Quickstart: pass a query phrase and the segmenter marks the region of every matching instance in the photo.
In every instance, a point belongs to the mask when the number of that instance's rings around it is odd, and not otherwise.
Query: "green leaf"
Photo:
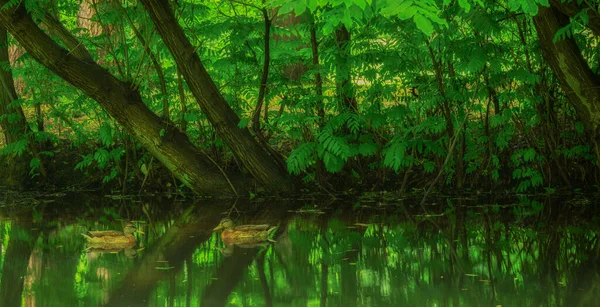
[[[415,6],[409,6],[405,8],[407,9],[401,10],[396,14],[395,14],[398,18],[402,20],[406,20],[411,18],[418,12],[418,8]]]
[[[101,125],[101,126],[98,133],[99,133],[99,137],[101,142],[103,146],[108,147],[112,144],[113,140],[112,129],[111,125],[107,122],[106,122]]]
[[[284,15],[289,13],[295,10],[296,5],[296,1],[289,1],[282,5],[278,11],[279,16],[280,15]]]
[[[367,4],[368,3],[364,0],[354,0],[354,4],[356,5],[363,10],[366,8]]]
[[[533,0],[522,0],[521,6],[522,6],[523,11],[531,16],[535,16],[538,12],[538,4]]]
[[[307,167],[315,162],[314,155],[316,147],[316,143],[310,142],[308,143],[302,144],[292,151],[289,156],[286,162],[288,170],[291,174],[297,175],[305,171]]]
[[[525,162],[529,162],[533,161],[536,155],[536,153],[535,149],[531,148],[528,148],[524,153],[523,158]]]
[[[428,173],[432,173],[435,169],[435,165],[433,161],[428,161],[423,164],[424,170]]]
[[[410,0],[401,2],[399,5],[396,0],[392,0],[387,3],[383,5],[380,12],[384,17],[388,17],[397,15],[405,11],[410,7],[411,7],[413,3],[414,2]],[[412,15],[408,17],[409,18],[413,16]]]
[[[514,12],[514,11],[518,11],[521,7],[521,1],[523,0],[508,0],[508,3],[507,3],[510,10]]]
[[[373,155],[377,152],[378,146],[372,143],[364,143],[359,145],[359,154],[363,155],[364,156],[368,156]]]
[[[536,0],[536,2],[543,6],[548,7],[550,7],[550,4],[548,0]],[[561,2],[563,2],[562,0]]]
[[[467,1],[469,0],[458,0],[458,3],[460,7],[464,9],[466,13],[470,13],[469,12],[471,8],[471,4]]]
[[[419,29],[427,35],[430,36],[433,32],[434,29],[432,23],[426,18],[422,15],[418,13],[414,15],[413,19]]]
[[[238,124],[238,127],[241,128],[246,128],[248,127],[248,123],[249,123],[251,119],[249,118],[242,118]]]
[[[294,8],[295,15],[298,16],[305,12],[306,11],[307,5],[305,1],[303,0],[301,0],[296,2],[297,3],[295,7]]]

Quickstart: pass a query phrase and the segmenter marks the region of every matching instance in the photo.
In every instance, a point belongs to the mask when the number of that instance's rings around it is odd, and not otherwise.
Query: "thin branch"
[[[251,7],[257,9],[261,11],[265,9],[265,8],[260,7],[256,5],[248,3],[242,1],[234,0],[228,0],[231,2],[239,4],[244,6]]]

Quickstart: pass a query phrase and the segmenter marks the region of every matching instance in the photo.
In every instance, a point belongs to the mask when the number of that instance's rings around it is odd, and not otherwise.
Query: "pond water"
[[[432,198],[425,208],[410,200],[317,202],[313,201],[199,201],[171,198],[139,198],[119,199],[90,195],[58,195],[33,201],[26,208],[14,207],[6,200],[0,207],[0,306],[350,306],[598,306],[600,299],[600,225],[598,221],[600,210],[591,196],[574,196],[566,198],[520,198],[497,200],[492,197],[466,200],[440,196]],[[212,230],[227,213],[238,224],[278,224],[271,243],[251,247],[226,246]],[[122,229],[120,219],[132,220],[145,234],[136,234],[136,245],[105,251],[87,249],[85,238],[80,234],[90,230]]]

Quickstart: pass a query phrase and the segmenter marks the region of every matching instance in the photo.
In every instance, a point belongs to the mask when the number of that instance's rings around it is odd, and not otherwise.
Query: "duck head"
[[[218,226],[213,229],[215,231],[223,229],[224,230],[230,230],[234,228],[234,224],[232,220],[228,218],[225,218],[221,220]]]

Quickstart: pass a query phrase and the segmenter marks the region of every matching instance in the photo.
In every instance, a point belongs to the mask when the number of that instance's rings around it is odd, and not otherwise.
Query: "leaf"
[[[418,13],[414,15],[413,19],[419,29],[427,35],[430,37],[434,30],[432,23],[426,18],[422,15]]]
[[[323,159],[324,164],[327,170],[332,173],[336,173],[340,171],[343,167],[344,163],[345,162],[335,155],[332,154],[328,152],[325,152]]]
[[[101,142],[105,147],[109,147],[112,143],[113,141],[112,128],[108,122],[104,122],[101,126],[98,133],[99,133],[99,137]]]
[[[548,7],[550,7],[550,4],[548,0],[536,0],[536,2],[543,6]],[[562,0],[561,2],[563,2]]]
[[[533,161],[536,154],[536,153],[535,149],[531,148],[530,148],[526,150],[523,156],[523,158],[525,162],[529,162]]]
[[[460,7],[464,9],[466,13],[470,13],[469,12],[471,8],[471,4],[467,1],[469,0],[458,0],[458,3]]]
[[[412,17],[418,12],[418,8],[415,6],[409,6],[405,8],[407,9],[401,10],[395,15],[400,19],[403,20],[406,20]]]
[[[413,3],[413,1],[403,1],[403,2],[399,4],[395,1],[397,0],[393,0],[388,2],[387,4],[382,6],[381,13],[384,17],[388,17],[406,13],[411,7]],[[413,16],[411,14],[409,17],[403,18],[399,16],[398,17],[402,19],[407,19]],[[416,12],[416,8],[412,7],[412,13]]]
[[[538,11],[538,4],[534,1],[536,0],[520,0],[522,1],[521,6],[524,12],[530,15],[530,16],[534,16],[537,15]]]
[[[428,173],[432,173],[435,169],[435,165],[433,161],[428,161],[423,164],[424,170]]]
[[[392,145],[388,149],[385,153],[384,162],[384,166],[391,167],[394,171],[398,172],[404,161],[406,149],[406,144],[402,141],[393,141]]]
[[[314,163],[314,155],[316,147],[316,143],[310,142],[308,143],[302,144],[292,151],[289,156],[286,162],[288,170],[291,174],[297,175],[305,171],[308,166]]]
[[[297,4],[294,9],[295,15],[298,16],[305,12],[307,7],[305,0],[301,0],[296,2]]]
[[[508,3],[507,3],[510,10],[514,12],[514,11],[518,11],[521,7],[521,1],[523,0],[508,0]]]
[[[359,154],[363,155],[364,156],[369,156],[373,155],[377,152],[378,146],[372,143],[364,143],[359,145]]]
[[[242,118],[238,124],[238,127],[241,128],[246,128],[248,127],[248,123],[249,123],[251,119],[249,118]]]
[[[289,13],[295,10],[296,1],[288,1],[279,8],[278,13],[280,15],[284,15]]]
[[[470,58],[468,65],[468,70],[473,73],[477,73],[481,71],[484,67],[486,63],[486,56],[481,49],[482,48],[475,48],[471,53],[469,58]]]
[[[34,169],[40,168],[39,167],[41,163],[40,164],[40,159],[38,158],[32,158],[29,165],[33,172]]]
[[[367,4],[368,3],[364,0],[354,0],[354,4],[356,5],[363,10],[366,8]]]

